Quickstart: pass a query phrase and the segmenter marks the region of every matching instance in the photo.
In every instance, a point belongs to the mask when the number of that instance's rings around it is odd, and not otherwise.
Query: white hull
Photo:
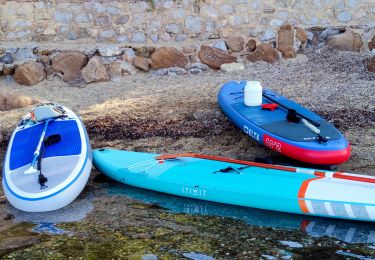
[[[42,189],[38,182],[38,173],[30,175],[25,174],[24,171],[30,167],[30,163],[28,163],[16,168],[14,162],[11,163],[12,158],[16,158],[11,156],[13,143],[20,139],[15,138],[16,134],[21,131],[26,131],[37,125],[27,125],[25,128],[17,127],[11,138],[6,155],[3,172],[3,179],[2,183],[4,192],[7,199],[11,205],[20,210],[28,212],[43,212],[56,210],[66,206],[76,199],[84,188],[89,178],[92,166],[92,155],[91,148],[85,128],[78,116],[74,114],[71,110],[64,108],[69,115],[69,119],[58,119],[55,123],[55,128],[61,130],[63,142],[62,147],[58,152],[70,145],[69,136],[64,136],[64,129],[59,126],[60,123],[63,127],[67,121],[75,126],[77,130],[76,134],[72,132],[74,138],[80,137],[79,141],[71,141],[80,147],[80,153],[74,154],[58,155],[43,159],[43,173],[48,179],[46,188]],[[31,152],[27,150],[27,155]],[[33,138],[39,138],[38,135]]]

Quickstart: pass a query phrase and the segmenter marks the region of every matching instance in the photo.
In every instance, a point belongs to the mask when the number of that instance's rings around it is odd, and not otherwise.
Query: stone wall
[[[176,0],[120,1],[85,1],[81,0],[63,1],[11,1],[0,0],[0,41],[6,42],[19,41],[46,41],[59,42],[64,40],[69,41],[81,41],[123,43],[160,43],[173,41],[182,42],[191,39],[202,40],[222,38],[230,36],[255,37],[260,41],[268,41],[276,38],[278,28],[285,22],[289,22],[303,28],[338,26],[350,27],[365,32],[375,25],[375,0],[369,0],[232,0]]]

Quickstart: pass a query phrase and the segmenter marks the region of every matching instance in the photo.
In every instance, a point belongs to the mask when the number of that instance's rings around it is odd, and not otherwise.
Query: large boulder
[[[277,49],[282,53],[283,57],[287,59],[296,57],[296,54],[300,48],[305,46],[307,42],[307,33],[304,29],[296,27],[289,23],[285,24],[279,28],[278,34],[277,45]]]
[[[204,45],[202,45],[198,54],[198,56],[202,63],[203,63],[214,69],[219,69],[222,64],[228,63],[232,63],[237,61],[237,58],[228,54],[225,52],[218,49],[214,48]]]
[[[188,58],[183,55],[184,54],[180,52],[176,49],[172,47],[161,47],[157,49],[156,49],[154,53],[151,56],[151,67],[156,69],[161,68],[178,67],[180,67],[185,68],[188,63]]]
[[[110,80],[110,77],[103,63],[102,58],[98,56],[95,56],[91,58],[87,64],[87,66],[82,69],[82,76],[86,83],[99,82],[105,82]]]
[[[263,44],[259,44],[253,52],[246,56],[247,60],[251,62],[261,61],[265,61],[269,63],[274,63],[280,59],[280,56],[278,52],[275,48],[268,44],[262,43]]]
[[[333,37],[328,38],[327,42],[326,42],[329,48],[338,50],[343,51],[352,51],[359,52],[361,47],[363,43],[360,35],[351,31],[345,31],[344,33],[332,36]]]
[[[308,34],[304,29],[297,27],[295,27],[295,37],[299,40],[300,40],[302,44],[306,44],[308,40]]]
[[[297,55],[294,49],[294,32],[295,34],[294,26],[291,24],[284,24],[284,25],[280,27],[278,32],[277,49],[282,53],[283,57],[287,59],[289,58],[293,58]]]
[[[32,105],[36,103],[38,103],[38,101],[32,98],[25,96],[7,93],[0,93],[0,111],[6,111],[14,109],[26,107]]]
[[[153,52],[154,54],[155,48],[156,47],[150,47],[145,46],[141,47],[134,47],[135,55],[139,57],[148,58],[150,58],[152,54]]]
[[[249,40],[246,45],[247,46],[247,50],[251,52],[255,50],[256,48],[256,40],[254,39],[249,39]]]
[[[34,85],[43,80],[46,78],[46,72],[43,65],[34,61],[30,61],[28,62],[23,64],[17,67],[15,71],[14,78],[14,79],[18,84],[30,86]]]
[[[371,52],[374,48],[375,50],[375,35],[374,35],[371,40],[368,44],[368,47]]]
[[[370,72],[375,72],[375,56],[371,57],[370,57],[367,62],[367,70]]]
[[[135,56],[133,59],[133,66],[144,71],[148,71],[149,69],[150,59],[142,57]]]
[[[81,52],[77,51],[66,51],[61,53],[52,59],[52,68],[53,70],[62,74],[62,79],[69,83],[73,83],[81,79],[82,76],[81,71],[82,68],[87,65],[87,58],[85,54]]]
[[[225,39],[225,43],[228,48],[232,51],[235,52],[239,52],[243,50],[244,40],[242,37],[229,37]]]

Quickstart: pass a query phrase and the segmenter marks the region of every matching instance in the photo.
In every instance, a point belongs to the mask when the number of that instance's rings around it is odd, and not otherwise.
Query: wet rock
[[[15,71],[14,79],[18,84],[30,86],[34,85],[46,78],[46,72],[43,65],[34,61],[30,61],[17,67]]]
[[[115,46],[106,46],[98,48],[98,50],[101,56],[108,57],[116,56],[122,54],[122,52],[119,47]]]
[[[296,53],[294,49],[294,26],[291,24],[285,24],[279,28],[278,34],[277,49],[282,53],[283,57],[287,59],[296,57]]]
[[[30,236],[23,236],[19,237],[12,237],[6,238],[1,240],[0,245],[0,252],[9,252],[15,250],[19,248],[23,248],[34,244],[38,242],[39,240],[39,238],[38,237]]]
[[[142,70],[147,71],[149,70],[150,63],[150,59],[142,57],[135,56],[133,59],[133,63],[132,63],[134,67],[135,67]]]
[[[223,41],[219,41],[215,43],[212,45],[212,47],[226,52],[227,50],[228,52],[228,49],[226,43]]]
[[[188,63],[188,59],[180,52],[176,49],[172,47],[159,47],[151,56],[151,67],[154,68],[163,68],[176,67],[180,67],[185,68]]]
[[[142,260],[157,260],[158,258],[156,255],[152,254],[146,254],[142,256]]]
[[[10,54],[8,53],[0,57],[0,62],[6,64],[10,64],[14,62],[14,57]]]
[[[14,219],[14,215],[13,215],[9,213],[7,214],[6,215],[6,216],[2,219],[6,221],[9,220]]]
[[[246,56],[247,60],[251,62],[261,61],[265,61],[270,63],[274,63],[280,59],[280,57],[278,51],[273,47],[271,45],[262,43],[263,44],[258,45],[255,51]]]
[[[87,64],[87,66],[82,69],[82,76],[86,83],[99,82],[103,82],[111,80],[104,65],[102,61],[102,58],[98,56],[95,56],[91,58]]]
[[[0,93],[0,111],[6,111],[25,107],[38,103],[38,101],[32,98],[25,96],[15,94],[5,93]]]
[[[252,52],[253,51],[256,49],[256,41],[255,39],[251,39],[247,42],[246,46],[248,51]]]
[[[235,71],[244,70],[245,68],[243,64],[242,63],[232,62],[234,63],[230,63],[222,64],[220,67],[220,69],[225,72],[231,72]]]
[[[354,51],[359,52],[361,47],[363,43],[362,42],[361,37],[359,34],[351,32],[352,31],[347,31],[344,33],[333,36],[328,39],[326,43],[329,48],[338,50],[343,51]]]
[[[202,45],[200,50],[198,54],[198,56],[202,63],[203,63],[214,69],[219,69],[222,64],[236,62],[237,58],[217,49],[204,45]]]
[[[55,56],[52,60],[52,68],[53,70],[62,74],[62,78],[65,82],[72,83],[77,81],[81,79],[82,75],[81,70],[87,63],[87,58],[85,54],[81,52],[77,51],[65,51]]]
[[[374,35],[371,40],[368,44],[368,47],[370,51],[374,50],[375,48],[375,35]]]
[[[225,40],[226,46],[231,50],[234,52],[239,52],[243,50],[244,41],[242,37],[230,37],[226,39]]]
[[[136,47],[134,48],[135,54],[135,55],[141,57],[146,58],[150,58],[153,53],[154,53],[155,49],[155,47]]]
[[[375,56],[371,57],[370,57],[367,62],[367,70],[370,72],[375,72]]]

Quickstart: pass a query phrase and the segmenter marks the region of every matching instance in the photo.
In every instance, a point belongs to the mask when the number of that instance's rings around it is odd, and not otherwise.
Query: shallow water
[[[122,195],[142,202],[156,205],[165,208],[174,213],[196,214],[226,217],[242,220],[251,225],[288,230],[302,230],[312,237],[319,237],[328,236],[349,243],[375,243],[375,224],[367,223],[356,221],[349,221],[325,218],[321,218],[263,210],[259,209],[236,206],[192,199],[146,190],[122,184],[112,183],[103,185],[107,195]]]

